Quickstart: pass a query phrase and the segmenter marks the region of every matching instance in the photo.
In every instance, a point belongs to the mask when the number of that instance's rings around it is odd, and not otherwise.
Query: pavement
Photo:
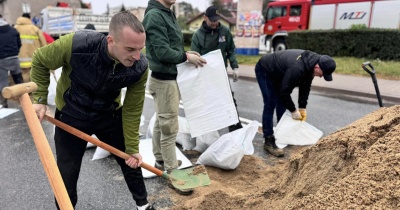
[[[367,77],[350,75],[337,74],[333,73],[333,81],[329,82],[326,81],[322,78],[314,78],[311,89],[314,90],[323,92],[328,95],[335,97],[341,98],[345,98],[357,100],[357,99],[371,101],[375,101],[378,105],[378,95],[375,86],[371,77]],[[377,83],[379,94],[382,100],[383,106],[388,106],[398,104],[400,104],[400,80],[395,80],[381,79],[377,78]],[[246,79],[255,80],[254,66],[250,65],[239,65],[239,79]],[[231,75],[232,71],[228,67],[228,74]]]

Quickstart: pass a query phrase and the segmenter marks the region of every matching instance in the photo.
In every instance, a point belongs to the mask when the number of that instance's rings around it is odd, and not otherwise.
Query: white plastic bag
[[[254,153],[254,148],[252,142],[257,132],[258,128],[258,121],[254,121],[242,128],[232,132],[224,135],[209,147],[198,159],[197,164],[202,164],[216,167],[227,170],[233,170],[239,166],[240,162],[244,155],[250,155]]]
[[[294,120],[291,116],[290,112],[286,111],[275,128],[275,132],[276,144],[279,148],[283,148],[289,145],[313,145],[323,136],[323,132],[306,122],[302,122],[298,120]]]
[[[207,133],[200,136],[196,137],[195,148],[194,146],[193,150],[199,151],[197,152],[203,153],[206,149],[220,138],[218,131],[213,131],[208,133]]]
[[[95,153],[94,152],[92,159],[90,160],[95,160],[105,158],[111,155],[111,153],[106,150],[102,149],[101,147],[97,147],[96,146],[96,145],[93,144],[89,142],[88,143],[86,148],[93,147],[96,147],[96,148]],[[98,139],[96,135],[92,135],[93,138],[97,138]]]
[[[54,71],[55,72],[50,74],[50,83],[48,88],[48,92],[47,103],[50,105],[55,105],[55,100],[56,90],[57,82],[60,78],[61,76],[62,68],[59,68]]]

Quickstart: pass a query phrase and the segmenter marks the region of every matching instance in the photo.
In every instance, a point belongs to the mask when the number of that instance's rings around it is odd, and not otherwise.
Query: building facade
[[[53,0],[0,0],[0,13],[7,22],[12,25],[15,24],[18,17],[22,16],[23,12],[23,6],[24,4],[29,5],[31,18],[36,17],[34,16],[39,16],[42,9],[48,6],[55,6],[57,5],[57,1]],[[78,0],[64,0],[63,2],[67,3],[73,8],[80,8],[80,1]]]

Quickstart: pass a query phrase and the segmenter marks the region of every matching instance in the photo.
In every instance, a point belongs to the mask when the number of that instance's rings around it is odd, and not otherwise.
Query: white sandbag
[[[94,147],[95,147],[97,146],[92,143],[88,142],[86,148],[86,149]]]
[[[105,158],[111,155],[111,153],[106,150],[102,149],[104,148],[98,147],[97,147],[95,152],[91,160],[95,160]]]
[[[93,155],[91,160],[95,160],[105,158],[111,155],[111,153],[106,150],[105,150],[100,147],[96,147],[95,153]],[[93,145],[94,148],[95,146],[95,145],[89,142],[88,143],[86,148],[89,148],[89,146]],[[93,138],[97,138],[98,139],[96,135],[92,135]]]
[[[302,122],[298,120],[293,119],[290,112],[286,111],[276,126],[275,131],[276,144],[279,148],[283,148],[289,145],[313,145],[323,136],[323,132],[315,127],[306,122]]]
[[[147,139],[152,138],[153,134],[153,130],[155,122],[156,113],[154,113],[149,122],[146,134],[146,137]]]
[[[258,128],[258,121],[254,121],[240,129],[234,131],[226,134],[222,136],[205,151],[198,159],[197,164],[201,164],[216,167],[227,170],[232,170],[238,167],[244,155],[250,155],[254,153],[254,147],[252,142],[257,132]]]
[[[204,134],[200,136],[196,137],[195,145],[196,146],[192,149],[202,153],[211,145],[220,138],[219,132],[217,131],[211,131],[211,132]]]
[[[55,105],[56,88],[57,84],[58,81],[61,76],[62,68],[59,68],[54,71],[55,72],[50,74],[50,83],[48,89],[48,91],[47,104],[51,105]]]
[[[176,139],[176,142],[182,146],[182,150],[184,151],[188,150],[192,150],[194,149],[196,145],[196,141],[195,138],[191,138],[191,135],[186,133],[182,133],[178,132]]]
[[[223,58],[220,50],[216,50],[201,56],[208,62],[202,67],[197,67],[194,65],[186,62],[177,65],[177,69],[178,73],[177,77],[177,81],[183,104],[185,108],[185,115],[189,125],[190,133],[192,137],[197,137],[207,133],[221,129],[229,126],[238,123],[238,115],[234,103]]]

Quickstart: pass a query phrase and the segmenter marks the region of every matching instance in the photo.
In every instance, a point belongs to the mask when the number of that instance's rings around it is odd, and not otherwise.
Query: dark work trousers
[[[78,199],[77,196],[77,184],[83,156],[86,149],[87,142],[57,127],[55,127],[55,137],[54,135],[57,161],[57,164],[73,206],[75,207]],[[65,114],[57,110],[56,109],[55,118],[89,135],[95,134],[100,140],[122,151],[125,151],[125,147],[122,124],[122,111],[120,109],[99,120],[93,121],[83,121]],[[141,168],[134,169],[125,164],[125,160],[118,157],[114,156],[121,169],[128,187],[137,205],[140,206],[147,204],[147,192],[145,186],[144,180],[142,175]],[[58,210],[59,208],[57,201],[56,203]]]
[[[237,124],[231,125],[228,127],[229,132],[230,132],[234,131],[243,127],[240,121],[239,117],[238,108],[237,110],[237,105],[236,101],[234,97],[234,92],[232,90],[230,83],[229,83],[232,95],[232,96],[234,103],[237,113],[239,122]]]
[[[272,80],[268,76],[266,72],[261,65],[257,62],[255,69],[256,78],[260,88],[263,98],[263,103],[264,103],[262,119],[263,129],[263,138],[268,137],[274,134],[273,127],[273,116],[275,110],[277,117],[277,123],[283,115],[286,110],[286,108],[279,98],[278,92],[275,87]]]

